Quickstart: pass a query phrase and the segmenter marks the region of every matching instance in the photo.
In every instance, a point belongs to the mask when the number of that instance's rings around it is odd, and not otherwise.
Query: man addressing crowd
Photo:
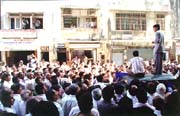
[[[155,39],[153,43],[154,43],[153,55],[154,61],[154,66],[155,70],[154,74],[157,75],[161,75],[162,73],[162,65],[164,46],[164,36],[162,32],[160,32],[160,26],[159,24],[155,24],[153,27],[153,29],[155,33]]]

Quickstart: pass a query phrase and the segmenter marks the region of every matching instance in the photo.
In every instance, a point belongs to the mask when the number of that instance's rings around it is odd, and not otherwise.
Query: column
[[[2,63],[3,61],[6,65],[6,58],[5,51],[1,51],[1,57]]]
[[[52,62],[52,61],[57,59],[57,52],[55,47],[53,46],[49,46],[49,61]]]
[[[39,63],[41,60],[41,54],[40,45],[37,49],[37,59]]]
[[[124,60],[127,60],[127,49],[125,49],[124,52]]]
[[[154,38],[153,26],[156,22],[156,16],[154,12],[147,12],[146,15],[146,39],[151,40],[152,40],[153,42]]]
[[[72,49],[70,47],[69,54],[69,61],[72,61]]]
[[[109,17],[109,11],[108,6],[104,5],[102,5],[102,7],[100,9],[100,28],[102,31],[102,37],[103,35],[105,39],[106,38],[107,40],[108,36],[108,24],[107,24]]]
[[[93,50],[93,62],[96,62],[97,56],[96,51],[98,50],[94,49]]]
[[[165,16],[165,33],[166,31],[165,36],[166,40],[169,39],[167,40],[171,40],[172,37],[171,32],[171,26],[170,28],[171,23],[170,25],[171,21],[170,22],[171,18],[171,15],[169,14]]]
[[[31,17],[30,15],[30,27],[31,29],[34,28],[33,25],[34,21],[33,23],[33,18],[34,14],[33,13]]]

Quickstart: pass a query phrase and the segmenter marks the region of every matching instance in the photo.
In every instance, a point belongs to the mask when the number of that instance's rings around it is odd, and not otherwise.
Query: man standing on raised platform
[[[160,33],[160,26],[159,24],[155,24],[153,27],[153,29],[155,33],[155,39],[153,43],[154,43],[153,55],[154,59],[154,66],[155,70],[154,74],[157,75],[161,75],[162,73],[162,65],[163,55],[164,41],[164,35],[163,35],[161,31]]]

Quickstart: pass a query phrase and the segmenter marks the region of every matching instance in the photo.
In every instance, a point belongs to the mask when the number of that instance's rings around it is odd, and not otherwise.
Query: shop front
[[[88,61],[96,62],[98,59],[98,54],[100,50],[101,45],[100,42],[96,42],[90,41],[92,42],[70,42],[66,43],[66,49],[67,57],[67,61],[72,61],[73,59],[73,58],[77,57],[81,59],[81,62],[85,56],[86,58],[87,56]]]
[[[145,60],[149,60],[153,59],[153,45],[151,41],[137,40],[132,40],[126,41],[128,40],[124,41],[126,40],[121,40],[119,41],[113,41],[111,47],[112,54],[111,55],[112,60],[116,63],[120,65],[124,63],[127,60],[131,59],[133,56],[132,54],[134,50],[138,50],[139,51],[139,55],[145,59]],[[165,41],[165,46],[164,50],[165,56],[165,60],[171,60],[172,57],[174,52],[175,51],[173,46],[175,46],[173,41]]]
[[[33,39],[27,39],[29,40],[23,39],[2,39],[0,43],[1,59],[2,61],[6,63],[6,64],[12,66],[10,65],[16,64],[21,60],[23,60],[25,64],[28,62],[28,56],[34,54],[37,58],[38,54],[38,46],[36,45],[36,41]]]

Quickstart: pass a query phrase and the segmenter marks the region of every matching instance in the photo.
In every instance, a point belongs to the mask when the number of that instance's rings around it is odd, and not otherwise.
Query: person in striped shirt
[[[129,67],[130,71],[129,74],[134,77],[144,77],[145,73],[145,64],[143,58],[139,56],[139,52],[136,50],[134,51],[133,52],[133,58],[130,59],[130,62]]]

